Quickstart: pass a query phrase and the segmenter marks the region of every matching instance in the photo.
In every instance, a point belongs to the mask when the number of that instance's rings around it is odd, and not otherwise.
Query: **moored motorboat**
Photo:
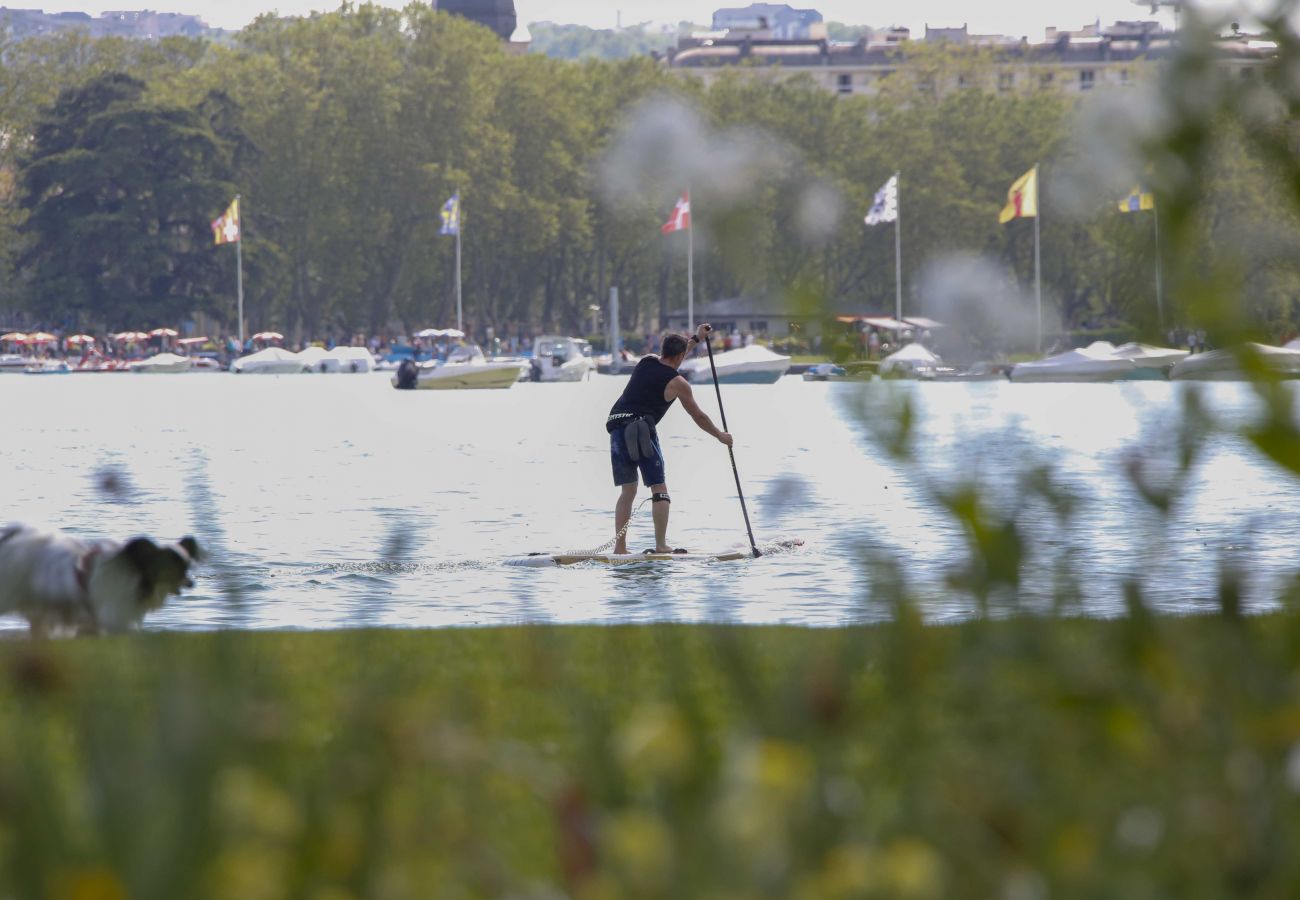
[[[722,384],[774,384],[790,369],[790,357],[778,354],[759,344],[713,354],[713,365],[716,369],[718,382]],[[697,356],[684,362],[678,371],[693,383],[712,383],[713,379],[709,356],[705,354]]]
[[[285,374],[302,373],[305,362],[299,355],[279,347],[269,347],[255,353],[233,360],[229,370],[237,374]]]
[[[1137,342],[1128,342],[1115,349],[1115,355],[1120,358],[1131,359],[1135,366],[1135,371],[1124,376],[1125,380],[1161,380],[1167,378],[1172,367],[1189,355],[1188,351],[1172,348],[1158,347]]]
[[[49,359],[30,360],[24,370],[25,374],[34,375],[68,374],[73,370],[65,360]]]
[[[1221,349],[1190,355],[1171,369],[1169,376],[1171,380],[1236,381],[1250,380],[1251,376],[1241,362],[1243,356],[1252,357],[1262,373],[1267,377],[1286,379],[1300,378],[1300,348],[1278,347],[1253,343],[1248,343],[1238,350]]]
[[[938,355],[919,343],[911,343],[884,358],[880,363],[878,371],[882,378],[899,379],[932,380],[941,375],[956,375],[956,369],[946,365]]]
[[[132,372],[146,374],[175,374],[189,372],[192,368],[192,360],[188,357],[167,353],[160,353],[145,359],[129,363],[127,369]]]
[[[1039,360],[1015,364],[1010,376],[1013,382],[1025,383],[1036,382],[1101,382],[1116,381],[1131,375],[1137,367],[1133,360],[1115,355],[1115,348],[1109,342],[1097,341],[1087,347],[1071,350]]]
[[[22,373],[32,361],[30,358],[15,354],[0,354],[0,373]]]
[[[376,370],[376,362],[374,357],[367,348],[355,346],[339,346],[331,350],[319,361],[316,371],[327,373],[368,373]]]
[[[516,363],[507,361],[487,361],[478,345],[464,345],[455,349],[444,363],[430,362],[418,364],[411,360],[405,360],[391,380],[394,387],[400,389],[502,389],[511,387],[519,378],[519,368]]]
[[[565,336],[546,335],[536,338],[533,346],[532,377],[535,382],[572,382],[586,379],[597,366],[591,356],[591,346],[584,340]]]

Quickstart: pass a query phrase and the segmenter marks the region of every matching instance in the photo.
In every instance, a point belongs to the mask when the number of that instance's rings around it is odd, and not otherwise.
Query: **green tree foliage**
[[[229,148],[203,113],[219,116],[227,101],[217,97],[200,109],[157,104],[146,99],[144,82],[116,72],[63,92],[48,113],[36,122],[30,153],[22,163],[19,201],[28,215],[21,229],[30,246],[20,263],[29,271],[32,303],[47,319],[79,326],[94,325],[116,327],[139,321],[167,322],[211,305],[216,274],[206,213],[233,192]]]
[[[1155,332],[1154,241],[1151,214],[1119,216],[1114,204],[1145,172],[1133,171],[1102,193],[1070,199],[1072,173],[1105,149],[1080,113],[1135,92],[1116,91],[1086,105],[1047,85],[999,91],[1000,62],[989,51],[915,44],[870,95],[836,96],[804,76],[733,69],[707,85],[647,57],[563,63],[538,53],[514,57],[486,30],[418,4],[401,11],[362,5],[300,19],[264,17],[223,46],[186,40],[144,44],[67,35],[6,46],[0,98],[0,172],[14,185],[48,177],[22,165],[52,165],[31,149],[39,119],[59,121],[55,97],[113,72],[129,72],[137,85],[133,103],[152,110],[190,110],[212,142],[211,171],[197,181],[226,183],[222,191],[172,192],[171,202],[199,202],[186,216],[195,224],[216,217],[236,190],[244,196],[247,314],[253,327],[274,327],[297,337],[449,324],[455,316],[454,241],[438,236],[438,207],[456,190],[464,199],[464,292],[467,323],[478,330],[583,329],[588,307],[619,286],[624,329],[652,330],[686,302],[681,236],[662,238],[656,230],[689,180],[695,206],[697,300],[746,294],[788,300],[813,298],[828,311],[891,311],[894,286],[893,229],[861,225],[873,194],[895,171],[901,175],[904,303],[911,313],[935,312],[923,278],[935,261],[954,253],[978,253],[1005,267],[1008,290],[1024,294],[1033,282],[1032,222],[997,223],[1009,183],[1037,162],[1042,172],[1044,297],[1050,323]],[[1273,248],[1286,243],[1296,224],[1274,212],[1264,150],[1230,120],[1208,153],[1214,177],[1197,212],[1199,258],[1233,257],[1250,285],[1248,311],[1260,330],[1277,333],[1294,327],[1300,277]],[[62,250],[91,223],[23,224],[34,195],[0,191],[0,305],[22,305],[35,320],[108,302],[113,319],[130,317],[138,289],[102,291],[100,300],[15,267],[19,248],[33,260],[66,260]],[[610,198],[606,163],[627,140],[648,147],[656,136],[627,122],[658,108],[667,129],[691,119],[682,146],[705,151],[703,159],[663,146],[653,185],[642,183],[636,197]],[[233,332],[234,268],[217,250],[194,245],[220,262],[215,271],[182,265],[193,283],[168,290],[219,316]],[[114,176],[140,188],[156,178],[146,157],[103,156],[104,147],[79,147],[89,157],[62,160],[95,185],[117,165],[137,168]],[[163,244],[147,223],[117,220],[113,239],[147,261]],[[1196,323],[1171,281],[1166,322]],[[678,106],[643,103],[668,96]]]

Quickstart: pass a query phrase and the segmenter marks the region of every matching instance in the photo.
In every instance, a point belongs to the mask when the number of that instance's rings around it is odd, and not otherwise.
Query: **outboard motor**
[[[399,389],[408,390],[415,389],[418,376],[418,366],[413,360],[409,359],[403,359],[399,365],[396,376],[397,380],[396,387]]]

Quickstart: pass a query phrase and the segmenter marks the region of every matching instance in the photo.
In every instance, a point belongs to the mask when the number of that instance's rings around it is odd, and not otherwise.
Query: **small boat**
[[[956,375],[957,370],[945,364],[939,356],[919,343],[910,343],[881,360],[878,372],[882,378],[896,379],[933,380],[940,376]]]
[[[591,346],[587,341],[577,338],[549,335],[543,335],[534,342],[532,365],[532,380],[540,382],[575,382],[587,379],[597,366],[591,356]]]
[[[1235,381],[1246,381],[1252,378],[1241,365],[1239,354],[1244,352],[1254,356],[1268,377],[1287,379],[1300,378],[1300,348],[1294,349],[1249,343],[1240,351],[1221,349],[1187,356],[1184,360],[1174,365],[1169,374],[1170,380]]]
[[[515,362],[487,361],[478,345],[462,345],[454,350],[445,362],[416,363],[412,360],[405,360],[391,381],[394,387],[400,389],[502,389],[511,387],[519,378],[519,367]]]
[[[827,362],[813,365],[803,372],[801,376],[803,381],[832,381],[849,380],[849,375],[844,368],[836,364]]]
[[[368,373],[376,370],[376,360],[367,348],[355,346],[337,346],[318,361],[315,371],[327,373]]]
[[[293,374],[302,372],[304,363],[300,355],[278,347],[271,347],[234,360],[230,365],[230,371],[239,374]]]
[[[1132,359],[1116,356],[1114,346],[1105,341],[1097,341],[1084,348],[1076,349],[1035,361],[1016,364],[1009,375],[1013,382],[1025,383],[1034,382],[1107,382],[1119,380],[1132,375],[1137,367]]]
[[[68,374],[72,371],[71,366],[64,360],[47,359],[31,360],[24,370],[25,374],[36,375]]]
[[[1004,364],[985,362],[977,362],[965,371],[942,373],[935,376],[936,381],[946,382],[1007,381],[1011,366]]]
[[[719,384],[774,384],[790,369],[790,357],[778,354],[759,344],[714,354],[713,361]],[[704,353],[684,362],[678,371],[691,382],[698,384],[711,384],[713,380],[709,357]]]
[[[0,374],[5,373],[22,373],[31,363],[32,359],[16,354],[0,354]]]
[[[132,372],[144,374],[173,374],[189,372],[192,368],[192,360],[188,357],[167,353],[160,353],[151,357],[128,364],[127,369]]]

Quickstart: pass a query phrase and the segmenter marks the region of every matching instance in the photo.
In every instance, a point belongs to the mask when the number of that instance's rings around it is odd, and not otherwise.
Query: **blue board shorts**
[[[610,441],[612,470],[615,485],[619,486],[636,483],[638,469],[646,487],[650,487],[654,485],[666,483],[664,460],[657,433],[653,433],[653,454],[648,457],[644,455],[637,461],[632,460],[627,450],[623,428],[619,427],[609,433]]]

